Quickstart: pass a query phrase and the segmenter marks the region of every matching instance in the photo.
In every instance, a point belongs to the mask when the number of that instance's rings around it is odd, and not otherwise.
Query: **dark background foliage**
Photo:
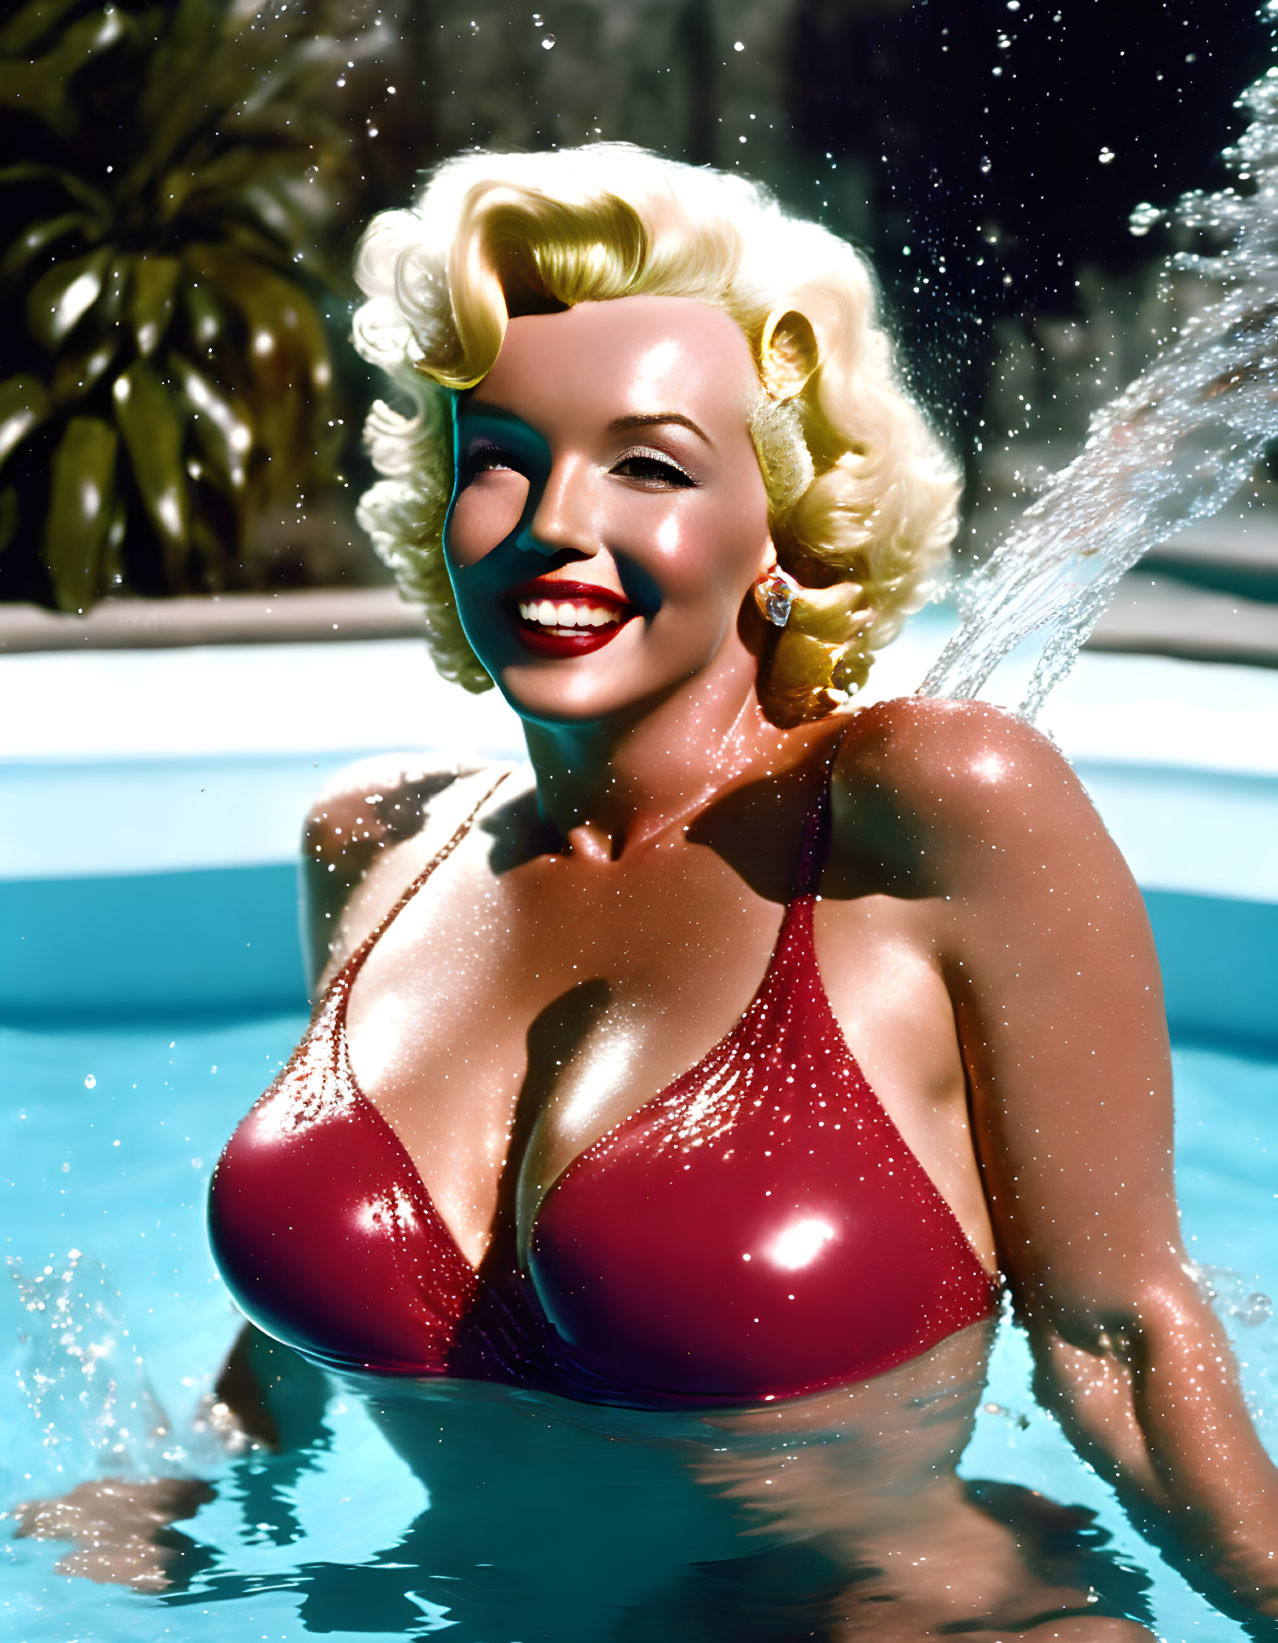
[[[968,0],[542,0],[542,11],[492,2],[187,0],[152,6],[140,0],[27,0],[0,13],[0,206],[5,222],[0,287],[7,316],[0,351],[0,595],[78,609],[101,595],[370,580],[379,575],[351,522],[351,498],[366,477],[356,432],[369,386],[347,347],[350,257],[361,224],[374,209],[402,202],[435,159],[476,142],[531,147],[603,137],[633,140],[696,163],[737,166],[870,249],[917,385],[983,494],[1009,487],[1006,452],[1039,457],[1078,442],[1089,410],[1138,366],[1172,318],[1152,279],[1166,234],[1132,235],[1131,210],[1226,180],[1217,155],[1241,125],[1232,101],[1269,60],[1269,40],[1249,0]]]

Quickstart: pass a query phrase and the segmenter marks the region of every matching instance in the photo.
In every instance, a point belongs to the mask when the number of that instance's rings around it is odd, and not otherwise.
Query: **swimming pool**
[[[236,1325],[204,1246],[203,1203],[208,1172],[225,1135],[296,1039],[304,1014],[294,942],[289,842],[307,797],[328,768],[364,748],[354,731],[381,707],[387,742],[449,742],[501,754],[510,728],[414,695],[409,650],[388,646],[151,658],[94,659],[98,690],[54,758],[32,728],[10,730],[0,894],[0,1058],[5,1068],[4,1249],[23,1264],[3,1303],[12,1348],[0,1392],[0,1492],[9,1502],[99,1471],[152,1465],[182,1434]],[[1162,951],[1175,1036],[1180,1180],[1191,1251],[1214,1275],[1267,1443],[1278,1450],[1278,1332],[1259,1295],[1277,1293],[1278,1136],[1278,869],[1273,856],[1278,773],[1272,766],[1278,679],[1242,671],[1089,657],[1058,700],[1053,728],[1076,760],[1145,886]],[[401,1538],[431,1515],[428,1490],[388,1446],[355,1399],[329,1408],[326,1438],[299,1458],[253,1455],[222,1465],[218,1498],[182,1527],[194,1542],[190,1589],[166,1599],[65,1579],[53,1570],[62,1547],[3,1541],[3,1636],[35,1643],[114,1639],[371,1638],[446,1634],[483,1643],[604,1634],[591,1615],[625,1603],[623,1554],[580,1529],[572,1621],[547,1619],[495,1505],[490,1546],[466,1545],[467,1571],[445,1537],[424,1563]],[[1118,1574],[1145,1598],[1162,1637],[1224,1640],[1245,1635],[1200,1600],[1136,1533],[1031,1400],[1018,1336],[1001,1335],[964,1474],[1015,1481],[1098,1510]],[[563,1527],[556,1503],[590,1446],[546,1453],[522,1513]],[[365,693],[356,718],[308,746],[294,718],[316,691]],[[87,658],[7,658],[0,666],[56,714],[49,680]],[[535,1399],[499,1409],[490,1388],[475,1395],[474,1422],[498,1446],[510,1418],[538,1424]],[[615,1487],[638,1499],[653,1485],[623,1420]],[[674,1540],[694,1530],[655,1498],[647,1515]],[[173,1433],[152,1442],[153,1398],[172,1417]],[[102,1350],[91,1380],[79,1351],[87,1340]],[[243,721],[226,704],[232,675],[244,697]]]

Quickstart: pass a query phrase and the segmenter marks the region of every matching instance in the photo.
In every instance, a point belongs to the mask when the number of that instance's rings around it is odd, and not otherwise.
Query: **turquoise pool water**
[[[203,1202],[208,1173],[225,1134],[299,1034],[300,1015],[117,1028],[0,1029],[0,1053],[14,1100],[5,1120],[2,1222],[6,1258],[19,1263],[26,1293],[49,1296],[47,1312],[30,1312],[11,1270],[3,1304],[9,1359],[0,1387],[0,1491],[7,1502],[64,1488],[70,1480],[156,1459],[137,1434],[147,1410],[131,1411],[144,1375],[179,1440],[237,1325],[205,1249]],[[187,1525],[199,1571],[178,1602],[68,1579],[54,1572],[62,1547],[26,1540],[0,1545],[0,1635],[19,1643],[158,1639],[221,1643],[260,1638],[292,1643],[314,1634],[363,1640],[442,1633],[477,1643],[520,1643],[557,1633],[490,1611],[483,1630],[462,1619],[454,1563],[400,1574],[403,1613],[382,1615],[361,1584],[361,1571],[386,1558],[429,1503],[429,1493],[390,1449],[354,1400],[338,1401],[327,1414],[328,1438],[301,1458],[252,1456],[221,1466],[218,1498]],[[1272,1236],[1278,1168],[1278,1060],[1222,1047],[1182,1044],[1176,1052],[1179,1168],[1187,1231],[1197,1261],[1238,1274],[1216,1274],[1252,1403],[1271,1449],[1278,1449],[1278,1330],[1259,1295],[1278,1293],[1278,1245]],[[1161,1637],[1222,1642],[1245,1634],[1204,1604],[1129,1526],[1103,1486],[1075,1457],[1029,1396],[1023,1351],[1014,1330],[1005,1329],[964,1471],[972,1477],[1009,1479],[1098,1510],[1119,1565],[1149,1572],[1149,1610]],[[85,1382],[81,1360],[58,1345],[67,1314],[51,1328],[56,1293],[69,1286],[86,1323],[120,1389],[116,1408]],[[497,1530],[473,1560],[501,1571],[511,1549]],[[80,1251],[70,1286],[62,1284],[71,1250]]]
[[[449,1396],[457,1443],[496,1463],[488,1513],[455,1520],[444,1473],[401,1461],[356,1398],[330,1402],[320,1437],[299,1455],[228,1460],[190,1434],[190,1421],[238,1326],[206,1251],[203,1206],[208,1174],[225,1137],[296,1040],[304,1019],[291,861],[299,814],[328,771],[368,746],[355,738],[375,722],[393,745],[449,745],[499,757],[511,751],[509,726],[466,719],[466,702],[439,696],[416,646],[398,643],[152,656],[0,658],[4,684],[31,707],[0,731],[0,1088],[4,1089],[0,1227],[11,1268],[0,1288],[0,1505],[61,1491],[80,1478],[182,1465],[216,1478],[218,1495],[188,1523],[187,1587],[162,1598],[66,1578],[54,1569],[64,1547],[0,1536],[0,1637],[7,1643],[297,1643],[316,1634],[351,1643],[439,1634],[462,1643],[600,1643],[633,1601],[633,1563],[695,1546],[709,1558],[701,1528],[667,1495],[632,1422],[612,1433],[612,1476],[591,1472],[591,1433],[552,1428],[537,1402],[483,1390]],[[1054,700],[1055,728],[1144,886],[1163,962],[1176,1054],[1180,1183],[1191,1249],[1219,1293],[1264,1438],[1278,1452],[1278,1330],[1261,1296],[1278,1294],[1278,736],[1278,675],[1135,659],[1085,658]],[[1030,1397],[1023,1343],[1005,1326],[962,1471],[971,1479],[1005,1479],[1096,1510],[1095,1543],[1108,1536],[1110,1593],[1170,1643],[1231,1643],[1247,1634],[1200,1599],[1135,1531]],[[626,1513],[651,1527],[649,1548],[608,1542],[606,1525]],[[337,705],[318,746],[312,704],[320,694]],[[532,1457],[502,1476],[505,1447]],[[743,1643],[755,1633],[729,1626],[709,1635]],[[641,1620],[626,1637],[667,1643]],[[161,1409],[172,1430],[151,1440]]]

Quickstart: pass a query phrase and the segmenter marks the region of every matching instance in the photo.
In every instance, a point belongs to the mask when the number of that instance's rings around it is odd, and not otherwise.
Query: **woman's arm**
[[[1278,1477],[1247,1416],[1224,1331],[1194,1283],[1181,1239],[1174,1192],[1170,1063],[1156,954],[1139,892],[1080,784],[1051,744],[1023,722],[981,704],[918,702],[867,710],[878,717],[850,750],[863,783],[868,759],[906,834],[917,841],[939,912],[939,940],[969,1079],[973,1128],[1003,1270],[1035,1351],[1039,1391],[1082,1452],[1133,1501],[1169,1524],[1197,1561],[1252,1607],[1278,1615]]]
[[[251,1323],[244,1323],[220,1371],[205,1416],[233,1450],[247,1443],[275,1452],[297,1451],[314,1443],[323,1433],[323,1415],[330,1393],[330,1383],[323,1371],[283,1344],[273,1340]]]

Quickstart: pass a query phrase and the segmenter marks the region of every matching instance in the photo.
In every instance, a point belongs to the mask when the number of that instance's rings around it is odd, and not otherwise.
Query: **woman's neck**
[[[753,685],[746,696],[701,700],[680,695],[625,722],[614,720],[552,725],[525,723],[525,736],[536,779],[539,810],[553,840],[572,853],[598,861],[612,861],[668,831],[701,809],[711,796],[749,768],[778,768],[794,755],[785,746],[794,736],[773,726],[762,714]]]

